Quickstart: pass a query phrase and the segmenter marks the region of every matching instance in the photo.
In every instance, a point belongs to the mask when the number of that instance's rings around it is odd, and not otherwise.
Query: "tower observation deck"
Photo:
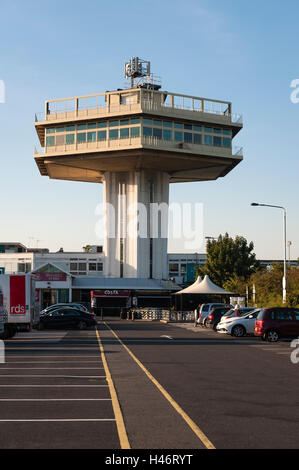
[[[128,208],[135,205],[137,215],[139,203],[148,206],[154,203],[169,203],[169,183],[182,183],[215,180],[228,174],[243,158],[241,149],[232,147],[233,139],[242,128],[242,117],[232,113],[232,104],[228,102],[162,91],[159,84],[150,73],[148,63],[144,68],[139,68],[140,73],[132,73],[133,58],[126,70],[126,76],[131,78],[130,88],[90,95],[62,99],[46,100],[44,114],[35,116],[35,126],[42,150],[35,149],[35,160],[41,175],[54,179],[103,183],[104,201],[114,208],[115,218],[106,217],[106,237],[104,247],[106,257],[105,276],[110,277],[167,279],[167,238],[139,237],[140,227],[129,220],[135,214],[127,215]],[[130,227],[129,237],[125,231],[120,226]],[[111,230],[116,236],[110,238]]]

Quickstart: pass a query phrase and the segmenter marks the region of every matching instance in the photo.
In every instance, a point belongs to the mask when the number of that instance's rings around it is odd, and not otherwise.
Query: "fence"
[[[178,322],[194,322],[195,318],[194,316],[194,312],[190,311],[174,311],[167,309],[143,308],[145,309],[132,309],[128,311],[128,319],[139,320],[163,321]]]

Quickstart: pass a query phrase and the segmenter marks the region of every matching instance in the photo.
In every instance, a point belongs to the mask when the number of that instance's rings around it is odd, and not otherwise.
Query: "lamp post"
[[[287,289],[286,285],[287,275],[287,266],[286,268],[287,260],[287,244],[286,239],[287,241],[286,232],[286,210],[285,208],[281,206],[271,205],[266,204],[252,203],[251,206],[258,207],[256,206],[275,208],[283,210],[283,221],[284,241],[284,274],[282,283],[283,287],[283,303],[286,304],[287,300]]]

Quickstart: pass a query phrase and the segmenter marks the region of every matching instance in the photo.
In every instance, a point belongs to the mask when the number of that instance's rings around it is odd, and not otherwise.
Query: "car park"
[[[299,336],[299,309],[282,307],[280,308],[269,308],[261,309],[255,323],[255,328],[254,332],[255,336],[260,337],[262,340],[270,342],[276,342],[283,338],[293,338]]]
[[[260,310],[256,309],[240,317],[232,317],[228,318],[222,322],[218,323],[217,327],[217,331],[221,333],[225,333],[237,337],[242,337],[248,335],[254,335],[255,326],[255,322]]]
[[[82,331],[88,327],[95,326],[97,323],[95,315],[91,313],[79,310],[74,308],[64,307],[59,308],[51,311],[44,315],[40,317],[39,329],[46,329],[57,328],[59,329],[78,328]]]
[[[210,313],[207,317],[205,321],[205,326],[212,329],[216,330],[216,328],[221,319],[225,313],[226,313],[230,310],[230,306],[225,306],[227,307],[216,307],[212,309]]]

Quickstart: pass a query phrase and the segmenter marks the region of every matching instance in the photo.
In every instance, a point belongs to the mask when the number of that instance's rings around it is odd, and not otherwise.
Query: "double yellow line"
[[[103,346],[101,340],[98,330],[96,330],[97,339],[98,341],[101,354],[101,357],[103,364],[111,396],[113,409],[115,417],[121,448],[122,449],[131,449],[126,430],[122,413],[118,399],[116,391],[112,378],[106,359]]]
[[[122,341],[115,332],[111,329],[109,325],[105,322],[106,327],[111,331],[114,336],[136,363],[143,371],[171,405],[187,424],[207,449],[215,449],[215,447],[204,433],[199,427],[187,414],[156,379],[152,375],[125,344]],[[116,419],[119,437],[122,449],[129,449],[131,448],[129,443],[123,418],[116,392],[106,360],[103,347],[101,341],[98,331],[96,331],[99,343],[102,358],[112,399],[113,407]]]

